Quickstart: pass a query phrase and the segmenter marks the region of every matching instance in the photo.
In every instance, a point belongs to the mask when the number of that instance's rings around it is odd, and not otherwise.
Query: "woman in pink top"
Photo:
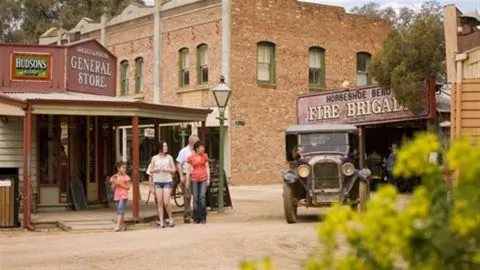
[[[206,191],[207,187],[210,183],[210,171],[209,167],[208,156],[205,152],[205,145],[199,141],[194,144],[194,153],[188,157],[187,162],[189,166],[189,169],[187,169],[187,184],[191,181],[192,188],[194,209],[193,210],[193,215],[194,223],[198,224],[200,223],[205,224],[207,215],[206,206]]]
[[[125,162],[121,161],[116,163],[117,173],[112,176],[110,180],[111,186],[114,191],[114,200],[116,204],[117,212],[117,223],[114,229],[115,232],[125,230],[125,224],[124,219],[125,209],[128,199],[128,191],[130,188],[130,177],[126,173],[127,166]]]

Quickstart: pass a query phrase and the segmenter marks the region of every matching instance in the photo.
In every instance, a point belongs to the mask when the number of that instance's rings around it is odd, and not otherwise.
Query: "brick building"
[[[298,95],[314,91],[339,88],[344,80],[359,86],[373,83],[367,71],[370,57],[378,51],[389,30],[388,23],[346,13],[344,8],[289,0],[280,1],[266,0],[232,0],[229,14],[222,13],[222,0],[172,0],[161,5],[161,102],[193,106],[209,107],[215,110],[207,120],[211,156],[215,157],[218,145],[216,111],[211,89],[218,82],[222,68],[222,18],[228,17],[231,21],[229,54],[230,74],[226,75],[232,90],[231,104],[227,111],[226,170],[233,184],[252,184],[275,183],[279,181],[279,173],[284,167],[284,129],[295,122],[296,112],[295,102]],[[105,28],[106,45],[118,58],[117,94],[131,96],[150,101],[153,95],[153,67],[154,7],[132,4],[116,17],[99,23],[84,17],[74,28],[67,31],[60,29],[50,29],[40,39],[40,43],[46,44],[66,42],[87,38],[99,38]],[[193,133],[198,127],[199,123],[192,123]]]

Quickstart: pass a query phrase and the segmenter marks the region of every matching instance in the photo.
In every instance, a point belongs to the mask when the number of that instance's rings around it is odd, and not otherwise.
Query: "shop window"
[[[198,55],[198,72],[197,70],[198,78],[198,82],[199,84],[203,84],[208,82],[208,46],[205,44],[200,44],[197,49]]]
[[[311,47],[309,50],[309,83],[310,87],[325,87],[325,49],[318,47]]]
[[[275,83],[275,44],[268,42],[259,42],[257,45],[257,81],[260,83]]]
[[[188,48],[184,48],[179,51],[180,75],[180,87],[185,87],[189,85],[190,78],[189,69],[189,52]]]
[[[143,91],[143,67],[144,61],[142,57],[139,57],[135,59],[135,93],[142,93]]]
[[[121,95],[128,95],[129,89],[129,85],[128,74],[129,64],[127,60],[123,60],[120,64],[121,68]]]
[[[357,86],[364,86],[371,85],[372,83],[371,77],[369,73],[369,67],[371,59],[371,54],[370,54],[366,52],[360,52],[358,53],[357,54]]]

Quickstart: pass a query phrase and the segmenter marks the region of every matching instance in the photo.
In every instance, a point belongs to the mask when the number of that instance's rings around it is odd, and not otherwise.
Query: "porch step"
[[[59,223],[61,227],[65,230],[91,230],[98,231],[111,230],[113,229],[115,224],[113,220],[80,220],[78,221],[60,221]]]

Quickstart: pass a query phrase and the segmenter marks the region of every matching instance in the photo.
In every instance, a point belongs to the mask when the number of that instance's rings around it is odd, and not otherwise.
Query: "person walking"
[[[117,173],[110,178],[111,187],[114,191],[114,199],[116,206],[117,217],[117,221],[116,225],[114,229],[115,232],[122,231],[126,230],[124,219],[125,209],[128,199],[128,191],[130,188],[130,183],[131,179],[126,173],[127,168],[127,164],[122,161],[116,163]]]
[[[194,206],[193,213],[193,219],[196,224],[200,223],[205,224],[207,215],[206,206],[206,194],[207,188],[210,184],[210,171],[208,159],[208,156],[205,152],[205,147],[203,143],[198,140],[194,145],[194,151],[196,152],[188,157],[187,162],[189,165],[190,169],[187,170],[187,181],[191,181],[192,190],[193,194],[193,202]]]
[[[154,197],[154,201],[156,206],[157,216],[157,226],[160,226],[160,217],[158,209],[158,202],[156,194],[155,196],[155,192],[154,188],[150,188],[150,192]],[[154,149],[150,156],[151,156],[148,162],[148,164],[150,164],[152,159],[155,155],[161,151],[162,147],[162,145],[158,142],[157,142]],[[169,221],[167,211],[164,204],[163,206],[163,218],[167,224]],[[148,167],[146,173],[148,176],[148,180],[150,184],[150,187],[152,186],[151,183],[153,183],[153,181],[152,174],[148,171]]]
[[[187,161],[188,157],[194,153],[194,144],[200,140],[197,135],[191,134],[188,140],[188,145],[181,149],[176,159],[177,163],[177,169],[181,183],[181,186],[184,198],[184,223],[190,223],[192,218],[191,197],[192,196],[191,187],[187,181],[186,175],[187,171]]]
[[[157,209],[159,220],[159,227],[164,228],[165,226],[172,227],[175,225],[172,214],[171,195],[173,184],[173,180],[172,175],[176,170],[174,161],[171,155],[168,154],[168,146],[165,141],[160,143],[160,146],[158,154],[152,157],[149,165],[147,169],[147,174],[151,176],[150,186],[150,190],[154,191],[157,201]],[[168,220],[164,220],[164,206],[168,216]]]

